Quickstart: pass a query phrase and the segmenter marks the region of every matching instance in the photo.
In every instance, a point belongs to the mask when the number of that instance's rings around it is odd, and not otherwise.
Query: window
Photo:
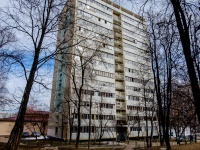
[[[55,135],[59,134],[58,133],[58,127],[55,127]]]
[[[98,18],[98,21],[101,21],[101,18]]]

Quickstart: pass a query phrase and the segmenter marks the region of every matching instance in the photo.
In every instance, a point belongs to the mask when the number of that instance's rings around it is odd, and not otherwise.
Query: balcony
[[[113,20],[120,22],[121,22],[121,21],[120,17],[114,16],[113,15]]]
[[[116,82],[115,87],[116,89],[119,89],[119,90],[124,90],[124,82]],[[116,98],[121,98],[116,95]],[[124,99],[124,97],[120,97]],[[119,96],[121,96],[119,95]]]
[[[115,47],[114,46],[114,51],[119,53],[122,54],[123,52],[123,50],[119,48]]]
[[[117,113],[116,119],[119,120],[127,120],[127,116],[126,113],[120,114],[122,113],[118,114]]]
[[[115,71],[120,72],[124,72],[124,69],[122,65],[116,64],[115,67]]]
[[[116,92],[116,99],[121,100],[121,99],[125,99],[125,97],[124,93],[120,93]],[[122,86],[121,88],[123,88]]]
[[[122,39],[122,35],[118,32],[114,32],[114,38],[117,39]]]
[[[124,81],[124,74],[120,73],[115,73],[115,80],[122,81]]]
[[[118,40],[114,40],[114,44],[115,44],[122,47],[122,42]]]
[[[123,63],[123,57],[115,56],[115,61],[118,62]]]
[[[122,110],[126,110],[126,105],[122,103],[120,103],[116,105],[116,109]]]
[[[114,23],[113,27],[117,29],[121,30],[121,27],[119,25],[115,25]]]

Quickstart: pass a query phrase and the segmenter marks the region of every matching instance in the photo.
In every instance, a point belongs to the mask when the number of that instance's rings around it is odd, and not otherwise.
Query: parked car
[[[38,137],[40,137],[40,134],[37,132],[32,132],[31,136]]]
[[[22,135],[22,137],[30,137],[30,136],[29,132],[23,132]]]
[[[188,141],[189,140],[188,137],[184,136],[181,136],[177,139],[181,142]]]

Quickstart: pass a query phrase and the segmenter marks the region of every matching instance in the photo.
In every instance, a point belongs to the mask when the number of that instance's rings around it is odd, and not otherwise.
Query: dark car
[[[37,132],[32,132],[32,136],[36,137],[40,137],[40,134]]]
[[[29,132],[23,132],[22,135],[22,137],[30,137],[30,136]]]
[[[185,136],[181,136],[177,139],[181,142],[183,142],[188,140],[189,139]]]

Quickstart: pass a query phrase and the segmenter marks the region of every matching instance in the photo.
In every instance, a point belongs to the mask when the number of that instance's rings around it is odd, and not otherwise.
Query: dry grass
[[[173,145],[171,146],[171,150],[200,150],[200,143],[193,143],[191,144],[181,144],[180,146],[178,145]],[[157,147],[153,147],[148,150],[160,150],[160,148],[164,148],[164,146],[160,147],[161,146],[155,146]]]

